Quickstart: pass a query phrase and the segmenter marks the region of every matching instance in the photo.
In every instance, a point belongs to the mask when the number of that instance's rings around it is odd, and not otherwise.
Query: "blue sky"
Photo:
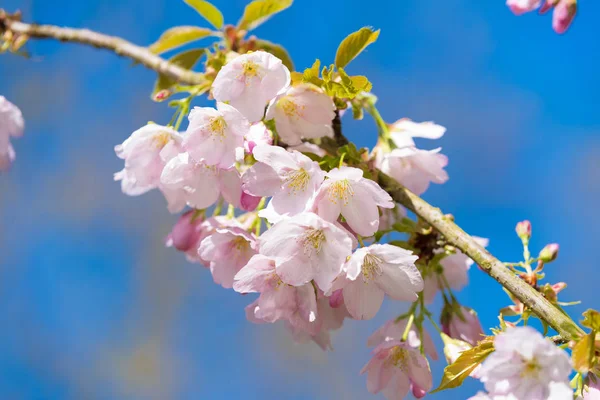
[[[0,397],[10,399],[231,399],[235,398],[370,399],[359,371],[368,358],[366,339],[380,324],[405,309],[403,304],[388,302],[373,322],[349,322],[334,337],[335,352],[325,354],[315,347],[294,345],[282,326],[255,326],[245,321],[243,308],[251,300],[214,285],[209,274],[162,244],[176,217],[169,215],[159,194],[153,193],[137,198],[124,197],[111,175],[122,167],[112,148],[148,120],[167,123],[171,111],[148,100],[155,74],[107,52],[41,40],[30,44],[32,61],[9,55],[0,56],[0,92],[22,108],[27,124],[26,135],[15,143],[18,160],[9,174],[0,176],[0,354]],[[424,0],[418,2],[297,0],[295,5],[255,31],[258,36],[286,45],[298,68],[309,67],[316,57],[330,63],[343,36],[365,25],[382,29],[379,40],[349,66],[349,73],[367,75],[373,83],[383,117],[390,122],[403,117],[434,121],[449,128],[440,143],[450,160],[448,183],[431,187],[424,197],[451,214],[470,233],[490,238],[490,250],[504,261],[517,261],[522,250],[514,234],[515,222],[527,218],[534,223],[533,251],[552,241],[561,243],[560,259],[546,268],[549,282],[568,281],[564,300],[582,300],[584,305],[571,308],[573,315],[600,303],[589,282],[596,277],[600,218],[597,207],[600,190],[600,46],[596,17],[600,12],[600,2],[584,2],[572,29],[562,37],[551,31],[551,16],[512,16],[502,1]],[[1,5],[9,11],[21,8],[27,21],[90,28],[148,45],[166,28],[205,23],[180,0],[31,1],[3,0]],[[471,283],[458,298],[478,311],[485,327],[496,325],[497,310],[509,303],[498,284],[475,268],[470,273]],[[343,120],[346,134],[360,146],[374,145],[375,126],[366,118],[362,121]],[[242,0],[214,1],[230,23],[236,23],[246,2]],[[460,389],[431,397],[438,399],[465,399],[480,387],[472,380]],[[444,363],[431,364],[438,382]],[[422,148],[434,148],[439,144],[420,141]]]

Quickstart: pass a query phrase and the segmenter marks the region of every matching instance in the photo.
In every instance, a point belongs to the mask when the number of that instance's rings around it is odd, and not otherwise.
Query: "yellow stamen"
[[[536,359],[531,359],[533,360],[526,361],[525,367],[522,369],[521,374],[520,374],[522,378],[533,377],[537,377],[542,368],[539,364],[538,364]]]
[[[291,118],[298,117],[302,116],[305,106],[303,104],[302,107],[288,97],[284,97],[278,101],[277,105],[285,114],[287,116]]]
[[[220,137],[224,137],[225,135],[225,130],[227,126],[227,124],[224,119],[223,117],[214,117],[210,119],[209,125],[209,129],[212,134]]]
[[[168,132],[159,132],[159,133],[153,136],[153,139],[155,144],[157,148],[161,149],[165,146],[170,142],[172,138],[170,133]]]
[[[339,180],[330,185],[328,189],[329,200],[336,205],[338,201],[342,201],[347,206],[351,198],[354,194],[354,191],[350,183],[347,179],[342,179],[344,180]]]
[[[303,167],[298,170],[294,170],[287,173],[285,177],[284,184],[289,189],[291,193],[295,194],[299,192],[304,191],[307,187],[310,180],[310,175]]]
[[[321,251],[323,243],[327,240],[324,232],[318,229],[311,228],[306,230],[306,231],[298,240],[299,243],[304,246],[304,254],[308,255],[308,256],[312,255],[313,251],[318,255]]]
[[[364,258],[362,266],[363,281],[367,282],[382,274],[382,269],[380,265],[383,261],[382,259],[377,256],[367,253]]]
[[[241,236],[237,237],[231,241],[231,247],[237,249],[235,250],[242,251],[247,250],[250,246],[250,245],[249,241],[245,238]]]
[[[410,356],[408,350],[400,346],[397,346],[392,349],[388,358],[388,362],[392,365],[398,368],[404,372],[407,368],[408,360],[407,360]]]

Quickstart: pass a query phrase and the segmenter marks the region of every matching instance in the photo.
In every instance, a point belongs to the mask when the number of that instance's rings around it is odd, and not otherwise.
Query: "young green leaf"
[[[149,50],[155,54],[159,54],[176,48],[216,33],[207,28],[203,28],[191,26],[178,26],[170,29],[164,32],[156,42],[149,46]]]
[[[335,65],[339,68],[343,68],[356,57],[370,44],[376,41],[381,30],[374,31],[370,28],[364,27],[358,31],[351,34],[342,41],[337,50],[335,60]]]
[[[600,312],[597,311],[592,309],[589,309],[583,313],[584,318],[581,322],[582,325],[591,329],[595,331],[600,332]]]
[[[191,69],[205,53],[205,49],[193,49],[178,54],[169,59],[169,62],[179,66],[187,69]],[[152,96],[153,97],[160,91],[170,88],[177,83],[174,79],[163,74],[159,74],[158,78],[155,84]]]
[[[429,393],[433,393],[460,386],[462,383],[479,364],[485,360],[494,350],[493,337],[487,337],[481,341],[474,347],[461,353],[454,363],[447,366],[444,370],[442,381],[438,388]]]
[[[584,374],[591,370],[594,365],[595,347],[594,335],[593,332],[587,335],[586,335],[577,342],[573,348],[572,353],[572,357],[574,369],[580,373]]]
[[[282,60],[283,64],[291,71],[295,69],[292,60],[287,51],[283,46],[276,44],[266,40],[258,39],[257,38],[256,43],[257,49],[266,51],[272,54],[276,57]]]
[[[305,69],[302,75],[302,82],[306,83],[310,83],[320,87],[322,86],[323,82],[319,77],[320,69],[320,60],[316,59],[311,68]]]
[[[224,18],[222,14],[219,9],[209,2],[202,0],[184,0],[184,2],[194,9],[205,19],[212,25],[217,29],[223,28]]]
[[[238,29],[249,30],[254,29],[269,19],[273,15],[286,9],[292,5],[293,0],[255,0],[246,6],[243,15],[238,23]]]

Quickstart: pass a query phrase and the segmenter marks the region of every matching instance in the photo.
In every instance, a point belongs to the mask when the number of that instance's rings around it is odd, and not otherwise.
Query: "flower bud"
[[[565,33],[569,27],[573,20],[576,14],[577,10],[577,0],[561,0],[554,9],[553,16],[553,20],[552,25],[555,32],[561,34]]]
[[[423,398],[427,393],[427,391],[422,388],[414,382],[411,382],[411,390],[414,397],[418,399]]]
[[[241,205],[241,209],[245,211],[253,211],[256,209],[262,198],[263,197],[259,197],[251,195],[243,191],[241,197],[240,201]]]
[[[195,210],[191,210],[181,215],[179,219],[174,226],[171,232],[167,237],[165,243],[167,247],[175,247],[177,250],[185,252],[191,249],[191,247],[195,245],[201,233],[198,228],[204,219],[201,215],[196,218],[193,218],[196,212]]]
[[[526,220],[525,220],[518,223],[517,224],[515,229],[518,236],[520,238],[525,241],[525,240],[529,240],[531,236],[532,228],[530,221]]]
[[[338,290],[334,291],[329,298],[329,301],[330,307],[334,308],[338,308],[342,305],[344,304],[343,292],[342,288]]]
[[[461,340],[473,345],[482,339],[484,333],[480,322],[475,311],[468,307],[460,306],[460,308],[456,308],[452,307],[445,316],[442,316],[442,331],[452,338]]]
[[[172,93],[171,91],[167,89],[162,89],[164,90],[161,90],[154,95],[153,100],[157,102],[161,102],[165,100],[169,97],[170,97]]]
[[[540,6],[540,0],[506,0],[506,4],[512,12],[516,15],[520,15],[534,10]]]
[[[555,243],[551,244],[549,244],[544,247],[540,252],[538,256],[538,257],[542,262],[547,263],[554,261],[557,258],[559,250],[559,245]]]

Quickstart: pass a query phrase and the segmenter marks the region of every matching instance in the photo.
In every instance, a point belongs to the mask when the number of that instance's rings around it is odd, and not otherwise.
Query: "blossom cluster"
[[[577,0],[507,0],[506,4],[515,15],[520,15],[537,10],[542,14],[547,12],[551,9],[553,9],[553,13],[552,26],[555,32],[560,34],[565,33],[572,23],[577,12]]]
[[[18,137],[22,136],[24,128],[24,120],[20,109],[9,101],[4,97],[0,95],[0,171],[7,171],[16,157],[15,151],[10,142],[11,137]]]

